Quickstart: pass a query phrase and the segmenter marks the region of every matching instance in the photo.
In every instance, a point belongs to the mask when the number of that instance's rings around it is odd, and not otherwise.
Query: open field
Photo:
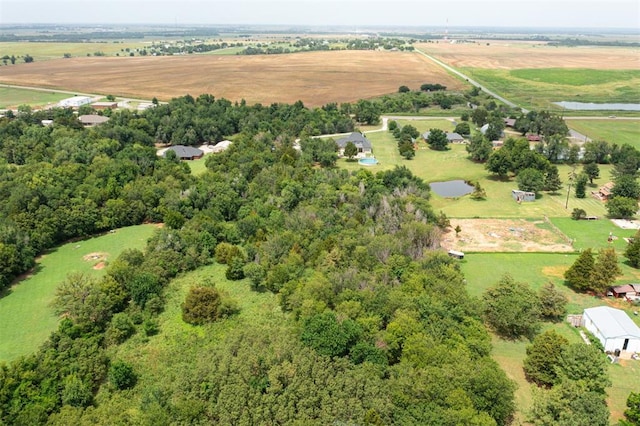
[[[451,228],[443,235],[442,244],[446,249],[467,252],[573,252],[574,248],[570,245],[567,237],[543,220],[507,219],[451,219]],[[457,225],[462,230],[457,236],[454,230]]]
[[[565,119],[569,127],[587,136],[593,140],[602,140],[620,145],[624,144],[628,144],[640,150],[640,120],[622,120],[618,119],[596,120],[577,120]]]
[[[631,237],[636,234],[637,230],[627,229],[622,229],[605,217],[599,220],[591,221],[578,221],[568,218],[550,218],[551,222],[569,238],[573,240],[573,245],[576,250],[591,248],[595,251],[602,248],[614,247],[618,253],[623,253],[627,245],[624,237]],[[614,240],[609,244],[608,237],[610,233],[614,236]]]
[[[605,70],[599,71],[585,68],[568,70],[555,68],[510,70],[498,69],[460,68],[460,71],[497,93],[518,104],[533,109],[551,109],[573,114],[575,112],[567,110],[551,103],[562,101],[606,103],[636,103],[640,97],[640,70]],[[547,72],[555,76],[555,81],[547,81],[543,79]],[[597,76],[592,81],[589,76],[595,71]],[[595,115],[598,111],[587,111],[583,113]],[[586,81],[580,85],[576,82],[580,80]]]
[[[69,94],[23,89],[0,87],[0,109],[12,108],[16,108],[21,105],[40,106],[46,105],[50,103],[55,103],[70,96]]]
[[[104,273],[103,269],[110,259],[115,259],[125,248],[144,248],[147,240],[156,229],[156,225],[141,225],[119,229],[114,233],[110,233],[84,240],[69,243],[52,250],[39,258],[33,273],[15,284],[0,299],[0,361],[8,361],[23,355],[34,352],[57,326],[58,319],[50,305],[53,299],[57,285],[71,272],[78,271],[94,276],[98,276]]]
[[[468,256],[460,264],[463,272],[467,278],[467,291],[473,296],[480,297],[486,289],[496,284],[502,275],[509,273],[518,281],[526,282],[536,291],[543,285],[551,280],[568,299],[568,313],[581,313],[583,309],[606,304],[626,311],[635,322],[640,326],[640,318],[632,314],[633,309],[623,302],[609,298],[604,299],[584,294],[578,294],[565,286],[562,276],[564,272],[577,258],[577,254],[525,253],[475,253]],[[526,346],[530,343],[526,340],[514,341],[506,341],[494,336],[492,356],[518,385],[515,396],[517,409],[515,425],[525,421],[532,404],[532,386],[526,381],[522,368],[522,362],[526,356]],[[629,360],[622,365],[610,365],[609,374],[613,385],[607,389],[608,397],[607,401],[614,421],[621,418],[625,408],[626,398],[631,390],[638,391],[637,385],[640,381],[640,361]],[[565,322],[556,324],[545,324],[544,330],[552,328],[564,336],[572,343],[582,342],[573,328]],[[621,263],[625,275],[617,283],[640,278],[640,272]]]
[[[118,58],[110,57],[72,58],[0,67],[0,82],[41,87],[63,88],[82,92],[110,94],[125,96],[166,100],[189,93],[195,96],[208,93],[234,101],[244,99],[250,104],[281,102],[292,103],[299,100],[310,106],[317,106],[332,102],[349,102],[395,92],[400,85],[419,86],[425,82],[438,82],[453,90],[462,88],[464,84],[423,56],[409,53],[368,51],[334,51],[330,52],[313,52],[283,55],[237,56],[210,55]]]
[[[475,68],[511,70],[529,68],[585,68],[599,70],[640,70],[640,49],[631,47],[581,47],[549,46],[544,42],[492,41],[479,41],[471,43],[448,43],[444,42],[419,44],[415,47],[429,54],[456,68]]]
[[[0,57],[6,55],[10,56],[13,55],[17,57],[16,65],[23,62],[22,57],[27,54],[33,57],[35,62],[63,58],[63,54],[69,54],[73,57],[84,57],[88,54],[93,55],[97,52],[101,52],[107,55],[113,55],[130,56],[124,49],[130,49],[143,48],[148,47],[150,43],[141,41],[113,42],[114,41],[97,42],[0,42]]]

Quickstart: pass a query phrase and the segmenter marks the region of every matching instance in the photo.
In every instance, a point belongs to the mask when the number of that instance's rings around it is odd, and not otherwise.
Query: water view
[[[571,110],[608,110],[631,111],[640,111],[640,104],[634,103],[590,103],[576,102],[562,101],[560,102],[554,102],[554,104],[558,105],[566,109]]]
[[[474,188],[472,185],[470,185],[463,180],[451,180],[453,181],[440,182],[436,182],[430,183],[431,189],[437,194],[443,197],[457,197],[465,195],[473,192]]]

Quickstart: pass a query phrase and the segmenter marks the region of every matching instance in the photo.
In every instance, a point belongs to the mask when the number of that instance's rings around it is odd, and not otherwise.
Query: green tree
[[[431,149],[443,151],[448,149],[448,140],[445,132],[439,129],[430,129],[428,137],[426,141],[431,148]]]
[[[471,132],[470,126],[468,122],[462,122],[457,124],[454,130],[454,132],[464,136],[469,135]]]
[[[636,199],[629,198],[623,197],[613,197],[612,199],[608,200],[606,206],[608,213],[609,217],[614,218],[622,218],[629,219],[635,216],[638,210],[638,203]]]
[[[25,54],[23,58],[23,59],[25,63],[30,63],[34,61],[34,58],[28,54]]]
[[[580,255],[564,274],[564,278],[569,286],[578,291],[585,291],[590,288],[591,280],[595,271],[595,260],[591,249],[589,248],[583,250]]]
[[[222,297],[219,291],[214,287],[204,287],[192,287],[186,297],[182,306],[182,320],[191,324],[199,325],[215,321],[222,317],[225,313],[222,309]]]
[[[355,106],[355,118],[358,123],[362,123],[370,125],[378,124],[380,117],[380,111],[376,103],[368,100],[359,100]]]
[[[562,188],[562,182],[559,176],[559,172],[557,166],[551,165],[546,171],[544,178],[544,190],[549,191],[554,193],[558,191],[558,190]]]
[[[509,275],[504,275],[496,286],[490,288],[483,293],[484,311],[485,317],[490,326],[502,337],[510,339],[517,339],[521,337],[532,339],[540,329],[540,308],[537,296],[526,283],[517,282]]]
[[[611,383],[608,376],[607,365],[607,360],[604,354],[594,345],[586,345],[581,342],[579,343],[569,344],[562,353],[556,371],[557,376],[560,382],[574,382],[588,391],[595,392],[604,395],[606,389]]]
[[[585,218],[586,218],[586,212],[584,209],[578,208],[574,208],[572,212],[571,216],[573,220],[581,220]]]
[[[113,363],[109,369],[108,376],[110,382],[116,389],[121,390],[127,389],[133,387],[137,381],[137,377],[131,365],[123,361],[118,360]]]
[[[531,422],[537,426],[575,426],[582,425],[609,426],[609,413],[604,395],[586,390],[574,383],[562,383],[549,390],[538,389],[534,395],[533,406],[531,412]]]
[[[600,171],[598,165],[594,162],[596,161],[590,161],[592,162],[585,163],[583,166],[583,173],[584,173],[588,176],[590,184],[593,184],[593,180],[599,178],[600,176]]]
[[[479,108],[475,108],[471,114],[471,119],[474,124],[479,127],[485,126],[483,125],[487,123],[487,122],[489,115],[488,111],[485,108],[481,107],[477,107]]]
[[[542,319],[555,322],[563,319],[566,313],[566,305],[568,301],[565,295],[558,290],[552,282],[549,282],[542,286],[538,292],[538,297],[540,304],[540,311]]]
[[[631,242],[627,246],[625,250],[625,256],[633,267],[636,268],[640,267],[640,230],[634,236]]]
[[[577,175],[575,182],[575,194],[576,198],[585,198],[586,196],[586,186],[588,181],[588,177],[585,173],[581,173]]]
[[[93,397],[90,387],[79,378],[77,374],[71,374],[64,379],[64,387],[61,394],[63,404],[78,407],[86,407],[91,404]]]
[[[536,193],[542,190],[544,187],[545,182],[543,173],[540,171],[532,168],[528,168],[519,172],[516,178],[517,183],[518,187],[521,191],[534,192]]]
[[[510,153],[503,148],[493,152],[489,157],[485,166],[488,171],[497,175],[501,178],[505,178],[512,167],[512,163]]]
[[[355,322],[349,319],[339,322],[333,311],[320,314],[316,314],[304,320],[301,337],[301,341],[306,345],[312,348],[322,355],[333,357],[347,355],[349,351],[358,341],[362,332],[361,327]]]
[[[345,146],[344,150],[344,154],[347,158],[349,161],[353,161],[353,159],[358,153],[358,149],[353,142],[349,141]]]
[[[479,181],[477,181],[473,184],[474,188],[474,189],[470,196],[471,196],[472,199],[477,200],[482,200],[486,199],[487,195],[486,192],[482,186],[481,186]]]
[[[605,295],[608,289],[615,281],[618,276],[622,275],[622,271],[618,263],[617,255],[615,250],[612,246],[608,248],[604,248],[599,250],[597,261],[595,263],[594,272],[591,279],[591,291]]]
[[[473,135],[469,143],[465,148],[470,155],[470,157],[473,161],[480,162],[486,162],[492,153],[493,149],[492,143],[479,132]]]
[[[557,381],[556,369],[559,364],[561,355],[570,342],[563,336],[558,334],[555,330],[548,330],[535,337],[531,345],[527,346],[526,351],[527,356],[524,360],[523,367],[527,380],[531,381],[543,386],[553,386]]]
[[[410,92],[410,88],[405,85],[403,85],[399,87],[398,92],[401,93],[406,93]]]
[[[618,176],[615,180],[615,183],[611,191],[612,197],[623,197],[627,198],[636,199],[640,198],[640,187],[635,176],[625,174],[625,175]]]
[[[401,156],[408,160],[409,160],[415,157],[415,150],[413,144],[410,142],[403,142],[399,144],[399,152]]]
[[[626,423],[622,423],[623,426],[640,426],[640,392],[631,392],[628,397],[626,404],[627,408],[624,413]]]

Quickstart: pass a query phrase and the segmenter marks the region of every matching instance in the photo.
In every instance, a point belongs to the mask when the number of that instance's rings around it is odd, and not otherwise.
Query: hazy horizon
[[[306,0],[290,1],[246,0],[231,1],[227,0],[129,0],[94,0],[90,1],[70,0],[0,0],[0,24],[24,24],[127,25],[247,25],[349,27],[355,30],[369,26],[462,28],[469,27],[582,29],[622,29],[640,33],[640,1],[634,0],[557,0],[519,1],[497,0],[425,0],[421,1],[359,0]]]

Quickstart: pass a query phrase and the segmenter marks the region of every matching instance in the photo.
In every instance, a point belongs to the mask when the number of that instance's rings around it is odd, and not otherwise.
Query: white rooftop
[[[604,338],[610,338],[631,337],[640,339],[640,329],[624,311],[606,306],[599,306],[601,307],[588,308],[584,310],[584,314],[588,316],[601,333]]]

